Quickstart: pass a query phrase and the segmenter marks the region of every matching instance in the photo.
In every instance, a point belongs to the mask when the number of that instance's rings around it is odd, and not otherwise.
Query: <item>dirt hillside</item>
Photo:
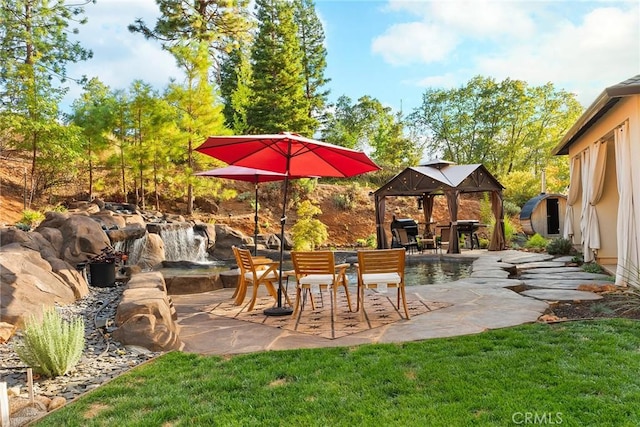
[[[345,193],[346,187],[336,184],[322,184],[322,179],[309,198],[318,204],[322,212],[318,219],[328,227],[329,236],[327,247],[347,247],[355,245],[358,239],[364,239],[375,233],[374,204],[368,194],[377,188],[360,188],[354,203],[354,209],[342,210],[335,201],[335,195]],[[16,160],[8,161],[3,160],[0,175],[0,225],[13,225],[21,219],[24,206],[23,192],[25,163]],[[249,235],[254,235],[254,212],[250,197],[238,197],[231,200],[222,202],[214,208],[209,208],[209,203],[202,203],[197,212],[190,219],[194,219],[228,225]],[[412,218],[418,222],[424,222],[422,211],[418,211],[416,199],[409,197],[387,198],[385,226],[388,227],[394,214],[399,218]],[[282,210],[282,203],[276,197],[270,201],[261,199],[259,215],[260,232],[268,232],[279,233]],[[459,218],[479,219],[479,201],[473,197],[463,197],[459,211]],[[442,223],[447,223],[449,219],[445,197],[435,197],[433,220]],[[184,201],[168,201],[161,207],[164,212],[184,215]],[[239,194],[247,194],[254,191],[251,184],[229,181],[225,181],[225,185],[236,189]],[[288,230],[296,221],[295,205],[286,211]],[[32,202],[31,210],[45,210],[49,205],[45,199]],[[59,195],[55,200],[63,200],[65,195]]]

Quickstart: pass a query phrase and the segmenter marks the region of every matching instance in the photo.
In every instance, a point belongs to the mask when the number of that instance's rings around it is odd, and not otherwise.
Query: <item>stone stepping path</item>
[[[559,273],[580,272],[584,272],[578,267],[550,267],[548,268],[540,268],[526,269],[521,272],[521,275],[530,274],[528,275],[539,274],[548,274]],[[519,266],[518,268],[519,272],[521,270]]]
[[[565,262],[553,261],[543,261],[539,262],[533,262],[521,264],[517,264],[517,268],[519,271],[524,270],[528,270],[535,269],[535,270],[542,269],[546,269],[544,270],[555,268],[563,268],[561,269],[570,268],[575,268],[579,270],[581,269],[578,267],[566,267]]]
[[[537,299],[547,301],[576,301],[597,300],[602,299],[602,296],[592,292],[572,290],[552,289],[532,289],[521,292],[521,295],[528,296]]]
[[[584,272],[580,267],[565,265],[573,260],[573,257],[567,256],[555,258],[551,255],[532,253],[508,253],[500,260],[500,264],[514,264],[519,274],[517,279],[521,280],[526,290],[520,292],[521,295],[549,302],[560,301],[572,301],[597,300],[603,298],[599,293],[577,290],[580,285],[604,286],[613,284],[609,275]],[[487,277],[494,272],[484,271],[481,266],[479,273],[481,277]],[[474,263],[474,274],[476,271]]]
[[[537,273],[532,273],[528,271],[520,275],[520,278],[526,282],[527,279],[550,280],[566,279],[569,280],[581,279],[588,280],[604,280],[611,277],[605,274],[600,274],[577,271],[562,272],[550,273],[543,272]]]
[[[579,286],[584,285],[590,285],[601,286],[610,285],[613,283],[609,281],[599,280],[575,280],[570,279],[566,280],[528,280],[524,281],[527,287],[542,289],[568,289],[577,290]]]

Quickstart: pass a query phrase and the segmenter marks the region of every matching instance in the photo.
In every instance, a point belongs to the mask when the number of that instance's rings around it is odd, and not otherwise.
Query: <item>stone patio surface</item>
[[[181,338],[185,345],[184,351],[208,355],[236,354],[272,350],[344,346],[372,343],[393,343],[480,333],[487,330],[508,327],[536,321],[549,306],[548,301],[586,299],[583,292],[573,291],[579,282],[573,269],[567,268],[567,285],[562,284],[562,268],[557,262],[547,263],[551,257],[545,254],[536,254],[513,251],[489,252],[485,250],[474,250],[458,255],[442,255],[448,257],[476,257],[471,277],[444,284],[407,287],[408,298],[441,303],[446,307],[391,323],[386,325],[331,339],[267,325],[212,314],[210,307],[230,300],[234,289],[225,289],[188,295],[172,295],[173,303],[177,311]],[[527,271],[535,283],[536,292],[529,292],[530,296],[516,292],[526,289],[526,279],[509,279],[503,272],[516,269]],[[549,279],[551,293],[546,294],[543,283],[546,276],[537,272],[546,268],[552,269]],[[588,273],[582,273],[580,279],[590,283]],[[351,295],[356,296],[356,287],[354,283],[350,288]],[[410,257],[440,256],[415,254]],[[594,275],[592,279],[601,279],[600,275]]]

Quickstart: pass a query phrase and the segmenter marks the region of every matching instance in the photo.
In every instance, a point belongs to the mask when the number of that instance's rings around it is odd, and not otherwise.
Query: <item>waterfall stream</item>
[[[208,255],[206,250],[207,246],[207,237],[196,232],[192,226],[187,227],[165,227],[161,228],[159,234],[165,246],[165,259],[168,261],[187,261],[203,263],[208,262]]]

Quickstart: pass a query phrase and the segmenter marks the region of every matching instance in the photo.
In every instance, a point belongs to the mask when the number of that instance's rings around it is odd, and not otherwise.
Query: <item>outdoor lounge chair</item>
[[[277,293],[274,284],[277,285],[279,280],[279,272],[277,269],[279,263],[266,258],[253,258],[250,250],[238,248],[234,246],[233,249],[240,272],[238,284],[238,288],[235,294],[235,304],[240,305],[243,303],[249,282],[253,285],[253,293],[252,298],[248,307],[248,311],[252,310],[256,302],[259,285],[264,284],[269,294],[277,300]],[[290,304],[289,299],[285,292],[286,301]]]
[[[367,250],[358,251],[358,261],[357,265],[358,285],[357,311],[364,310],[364,293],[365,289],[376,289],[380,293],[388,287],[393,287],[397,288],[397,304],[396,308],[400,310],[400,299],[402,301],[406,319],[410,318],[406,301],[404,277],[406,251],[402,248],[397,248],[393,249]]]
[[[398,228],[399,229],[393,229],[393,233],[395,237],[397,243],[403,247],[403,248],[411,253],[418,250],[418,242],[409,238],[406,230]]]
[[[440,249],[440,253],[442,253],[442,246],[447,246],[447,249],[448,248],[450,240],[451,228],[449,227],[440,227],[440,238],[438,242],[438,248]]]
[[[294,311],[294,315],[300,309],[304,309],[304,304],[307,292],[311,295],[314,290],[320,292],[323,290],[329,290],[332,295],[332,320],[334,317],[337,301],[337,291],[340,286],[344,287],[348,305],[350,311],[352,311],[350,296],[348,288],[348,281],[346,275],[346,270],[349,264],[343,264],[335,265],[334,253],[331,251],[292,251],[291,255],[294,267],[297,282],[296,301]],[[315,308],[312,297],[311,299],[312,308]]]

